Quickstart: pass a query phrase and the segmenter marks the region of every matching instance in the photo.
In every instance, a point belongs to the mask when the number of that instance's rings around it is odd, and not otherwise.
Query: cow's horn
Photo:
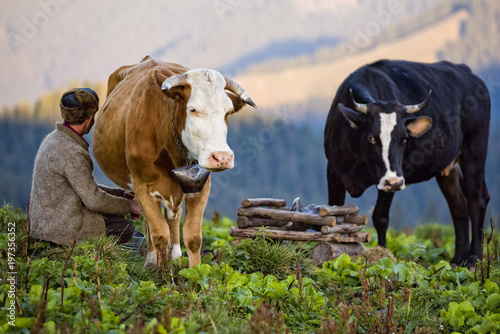
[[[405,112],[409,114],[418,112],[420,110],[426,106],[429,101],[430,97],[432,93],[432,89],[430,89],[428,95],[424,101],[419,104],[413,105],[406,105],[405,108]]]
[[[352,89],[349,89],[350,93],[352,101],[353,101],[354,107],[355,110],[361,113],[366,114],[368,113],[368,106],[367,104],[363,104],[356,102],[354,98]]]
[[[165,91],[177,86],[182,86],[186,84],[187,82],[187,74],[185,73],[183,74],[175,75],[168,78],[164,80],[162,84],[161,89]]]
[[[230,78],[224,77],[226,82],[226,84],[225,89],[226,89],[232,92],[238,96],[245,102],[251,106],[255,108],[257,107],[245,90],[240,85]]]

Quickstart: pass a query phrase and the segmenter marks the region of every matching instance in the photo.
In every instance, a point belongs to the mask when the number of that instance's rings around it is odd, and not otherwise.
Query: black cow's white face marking
[[[398,135],[394,133],[397,125],[397,114],[394,112],[389,114],[383,113],[379,114],[380,120],[380,139],[382,147],[382,159],[384,163],[386,171],[384,175],[380,179],[377,185],[377,189],[385,191],[393,191],[393,185],[399,185],[396,190],[403,190],[405,187],[405,182],[404,178],[401,174],[401,167],[399,171],[394,171],[391,167],[390,151],[392,143],[392,138]]]

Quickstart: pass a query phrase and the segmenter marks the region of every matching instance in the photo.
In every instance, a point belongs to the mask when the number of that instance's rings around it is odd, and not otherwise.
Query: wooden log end
[[[331,232],[331,228],[328,226],[322,226],[321,229],[321,233],[326,234],[330,233]]]
[[[340,239],[340,243],[346,243],[365,242],[370,242],[371,240],[371,236],[369,233],[365,232],[357,232],[355,233],[351,233],[346,235],[342,235]]]
[[[249,218],[245,217],[238,217],[237,220],[237,224],[239,228],[245,228],[249,226],[248,222],[249,220]]]
[[[328,215],[328,211],[325,207],[321,207],[319,211],[319,215],[323,217],[327,216]]]
[[[356,205],[335,206],[329,206],[325,205],[320,207],[319,211],[319,215],[323,217],[326,216],[343,216],[349,214],[355,214],[359,212],[359,207],[355,206]]]
[[[368,217],[367,215],[355,214],[350,214],[345,216],[343,222],[345,223],[357,225],[367,225],[368,223]]]

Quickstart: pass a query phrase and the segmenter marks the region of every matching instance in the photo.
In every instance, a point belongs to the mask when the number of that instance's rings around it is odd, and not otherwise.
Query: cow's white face
[[[378,182],[377,187],[379,190],[386,191],[403,190],[405,187],[405,181],[402,170],[402,163],[403,153],[407,138],[406,132],[401,125],[401,120],[399,120],[400,125],[398,130],[398,115],[394,112],[390,113],[382,113],[378,115],[380,124],[380,132],[379,139],[381,147],[381,156],[385,172]]]
[[[234,164],[234,155],[227,143],[227,133],[228,129],[226,120],[228,115],[233,111],[233,104],[225,91],[226,82],[223,76],[217,71],[204,69],[202,70],[192,70],[187,73],[187,82],[191,87],[191,94],[186,106],[186,120],[185,127],[181,134],[182,140],[192,158],[196,159],[200,166],[212,171],[218,171],[233,168]]]

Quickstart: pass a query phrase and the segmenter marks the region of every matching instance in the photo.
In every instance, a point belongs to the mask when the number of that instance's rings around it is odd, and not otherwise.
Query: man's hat
[[[80,124],[94,115],[98,111],[99,105],[99,99],[95,91],[89,88],[75,88],[68,91],[63,94],[60,102],[61,116],[68,124]]]

